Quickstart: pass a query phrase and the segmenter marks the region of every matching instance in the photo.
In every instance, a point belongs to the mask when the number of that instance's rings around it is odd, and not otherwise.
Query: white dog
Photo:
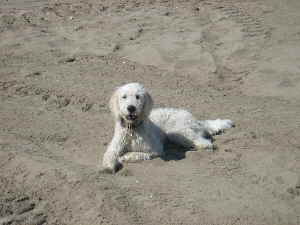
[[[159,108],[152,110],[153,101],[150,95],[140,83],[129,83],[117,89],[112,96],[109,103],[110,109],[114,116],[115,122],[114,136],[105,153],[103,159],[103,167],[106,172],[114,173],[119,169],[123,162],[130,162],[142,160],[149,160],[155,157],[163,156],[165,152],[164,145],[167,141],[186,147],[192,147],[196,149],[205,149],[213,152],[214,147],[212,143],[212,135],[222,131],[233,126],[232,120],[212,120],[200,121],[194,118],[191,113],[181,109],[167,108]]]

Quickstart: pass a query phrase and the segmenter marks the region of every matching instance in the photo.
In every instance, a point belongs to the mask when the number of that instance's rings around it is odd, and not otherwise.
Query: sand
[[[51,224],[64,225],[120,224],[207,225],[240,224],[267,225],[300,224],[300,13],[300,2],[296,0],[197,0],[190,1],[170,0],[83,0],[49,0],[23,0],[7,1],[1,0],[0,5],[0,224]],[[178,107],[187,109],[200,119],[231,118],[237,126],[216,137],[217,151],[212,153],[191,151],[169,146],[167,158],[138,163],[128,164],[115,175],[99,173],[97,167],[112,136],[113,121],[107,106],[108,100],[115,87],[137,80],[145,85],[153,97],[156,107]]]

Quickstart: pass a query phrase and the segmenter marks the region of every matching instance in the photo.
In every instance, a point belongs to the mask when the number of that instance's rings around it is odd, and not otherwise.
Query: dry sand
[[[124,0],[18,0],[10,1],[0,0],[0,224],[59,224],[82,225],[107,224],[186,225],[211,224],[296,225],[300,222],[300,0],[200,0],[186,1],[150,0],[146,1]],[[213,153],[191,151],[168,147],[168,158],[127,165],[116,175],[98,174],[97,166],[112,136],[113,122],[108,110],[107,101],[115,87],[131,81],[141,81],[150,91],[157,106],[181,107],[187,109],[200,119],[228,118],[235,121],[236,127],[217,137],[218,151]]]

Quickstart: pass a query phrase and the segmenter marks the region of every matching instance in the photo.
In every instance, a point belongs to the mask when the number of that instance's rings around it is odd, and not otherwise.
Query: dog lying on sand
[[[124,162],[133,162],[143,160],[149,160],[164,155],[165,151],[164,144],[168,141],[181,146],[190,148],[191,147],[197,150],[204,149],[208,151],[213,151],[214,147],[212,141],[212,136],[220,132],[233,126],[232,120],[220,120],[222,119],[200,121],[193,117],[191,113],[183,109],[167,108],[158,108],[152,110],[153,102],[151,97],[142,84],[138,83],[130,83],[118,88],[113,94],[110,100],[109,105],[110,109],[113,114],[115,121],[114,135],[103,157],[103,168],[106,172],[115,173]]]

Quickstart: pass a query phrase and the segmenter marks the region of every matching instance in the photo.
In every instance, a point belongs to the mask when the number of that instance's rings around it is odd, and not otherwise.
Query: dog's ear
[[[151,96],[147,91],[145,94],[145,100],[143,108],[143,117],[146,118],[148,117],[152,109],[153,105],[153,100]]]
[[[116,119],[118,119],[119,115],[119,107],[118,92],[119,91],[115,90],[111,97],[109,101],[109,108],[111,112],[115,118]]]

